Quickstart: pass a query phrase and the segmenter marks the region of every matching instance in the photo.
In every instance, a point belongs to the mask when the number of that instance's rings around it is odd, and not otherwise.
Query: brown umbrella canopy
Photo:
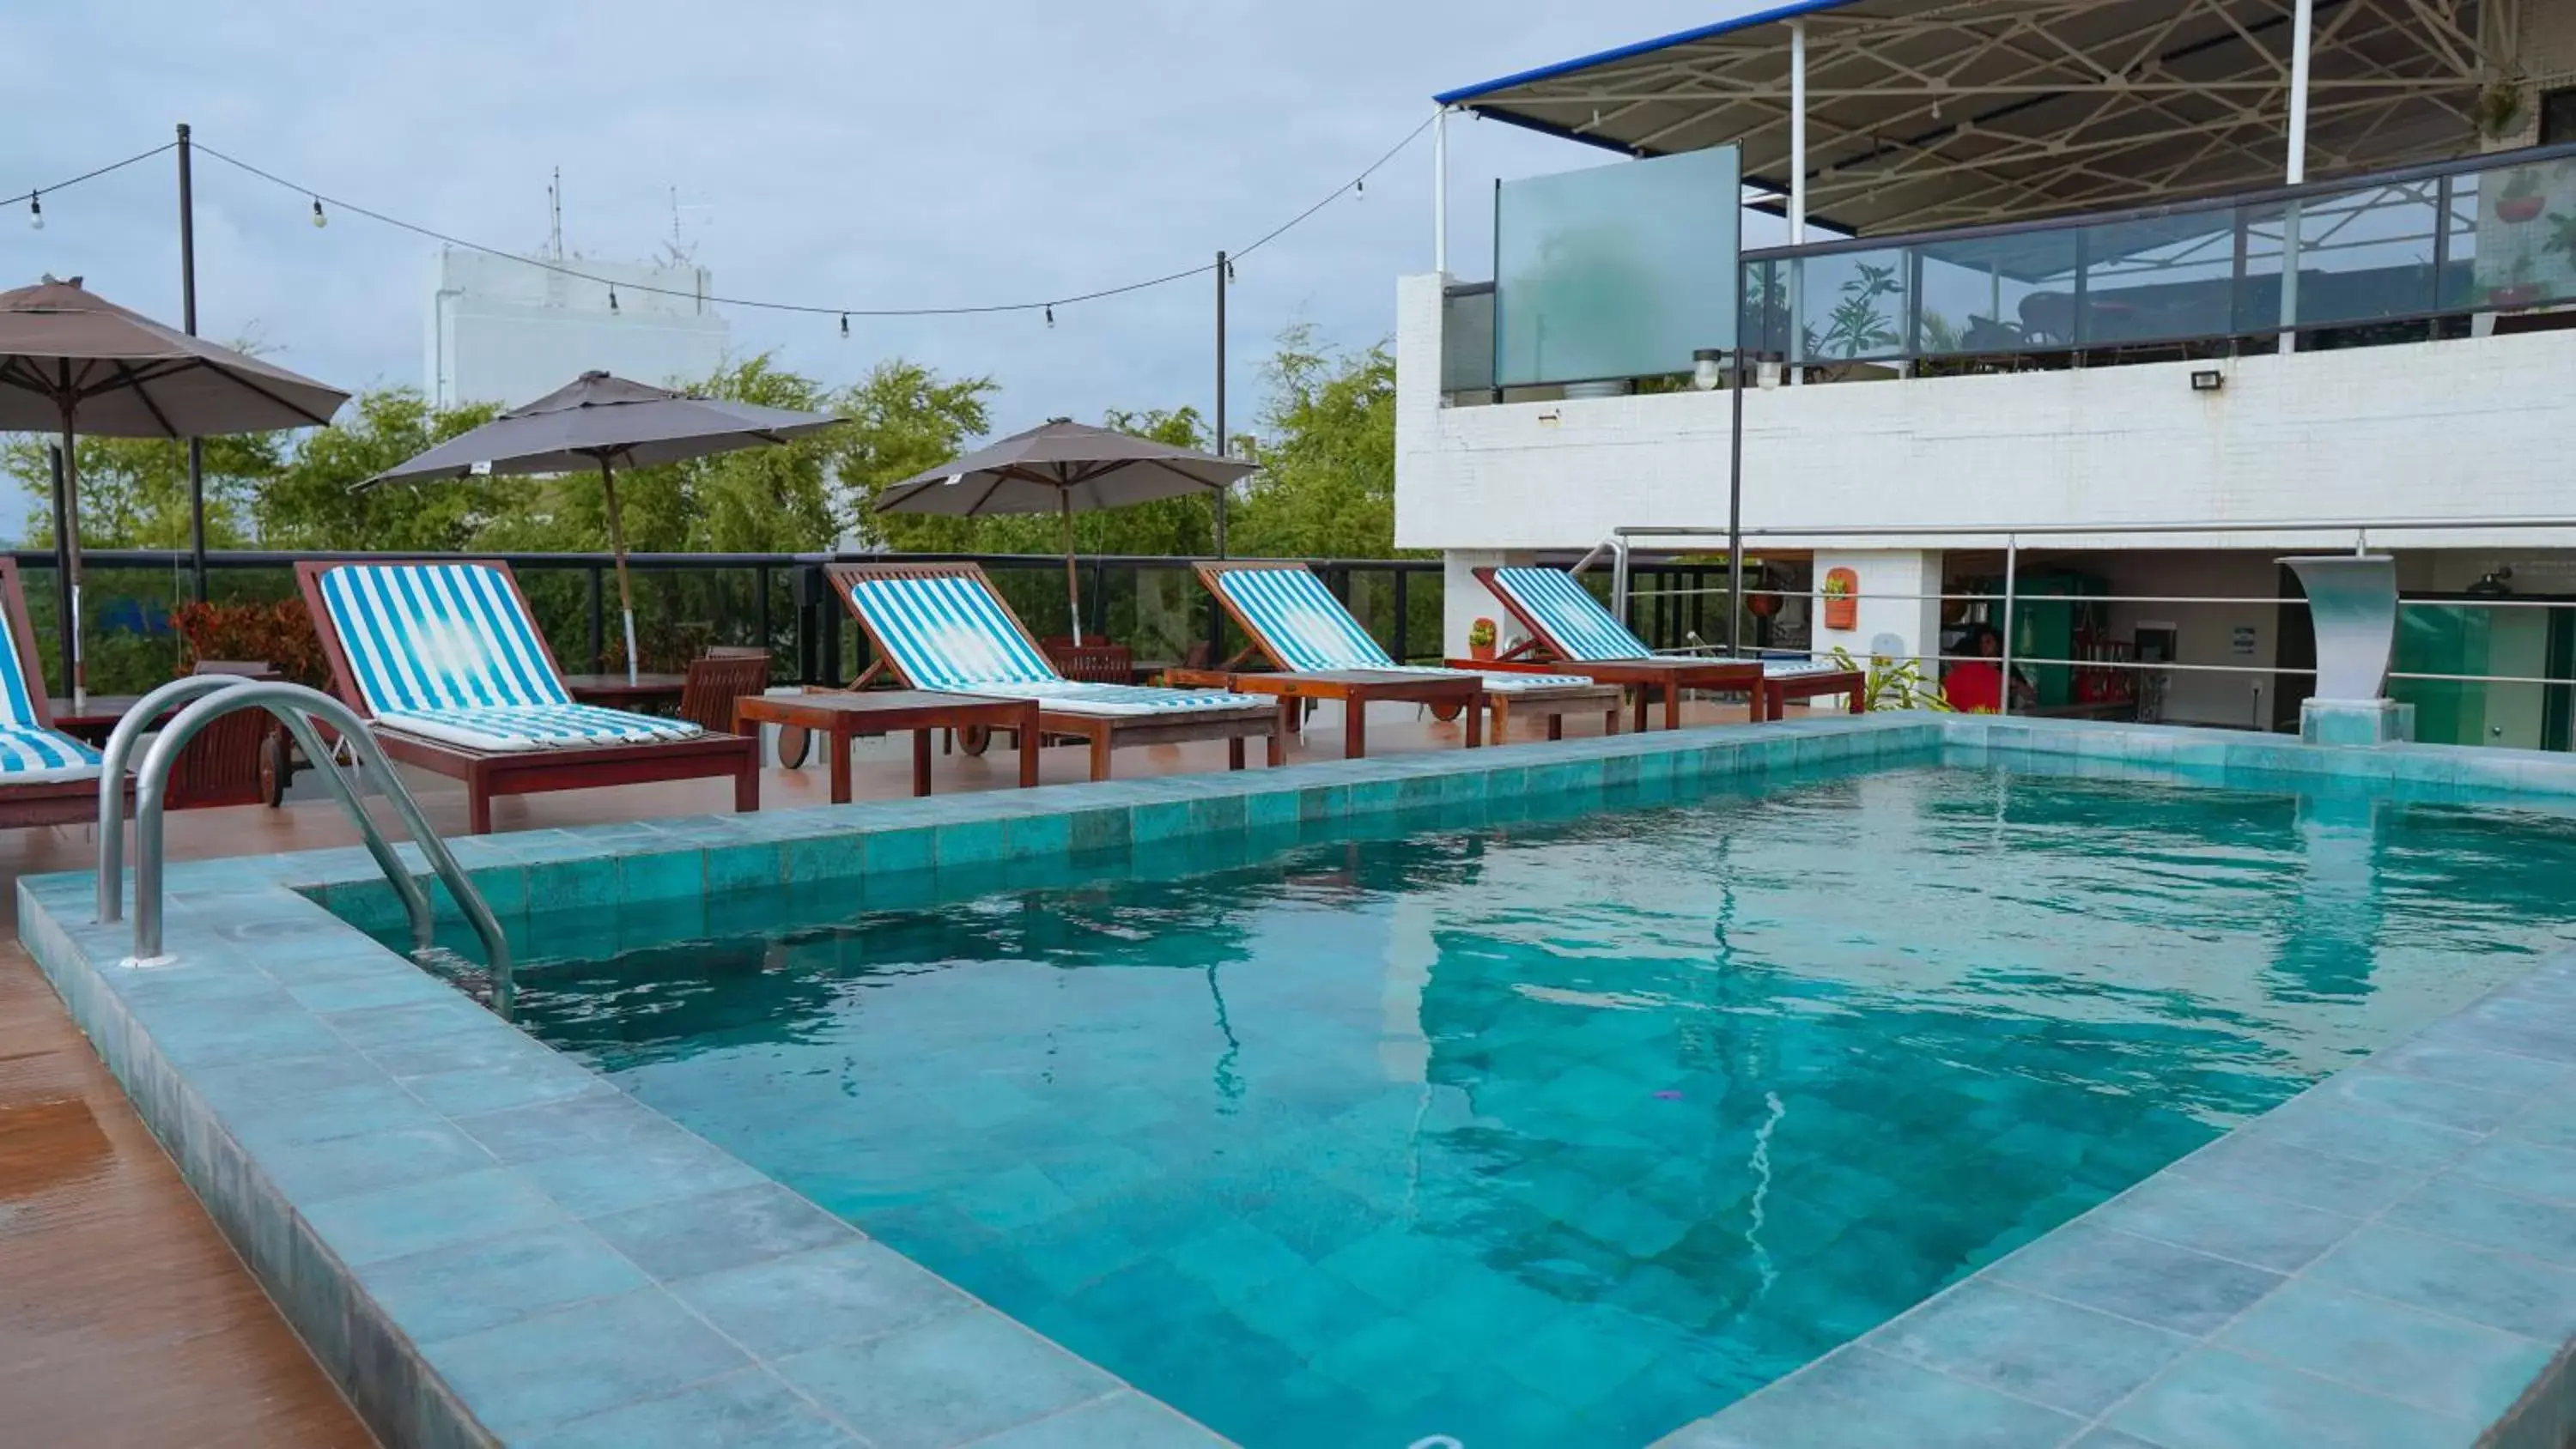
[[[88,293],[76,278],[66,283],[49,277],[36,285],[0,293],[0,431],[59,432],[63,439],[65,504],[58,526],[64,544],[71,606],[65,625],[73,640],[73,694],[76,708],[85,697],[85,668],[79,645],[80,563],[75,435],[178,439],[326,425],[348,394],[236,351],[186,335]]]
[[[1055,512],[1062,518],[1073,641],[1081,643],[1079,595],[1073,540],[1072,513],[1194,495],[1213,496],[1258,468],[1252,463],[1057,418],[888,487],[875,503],[876,511],[961,516]]]

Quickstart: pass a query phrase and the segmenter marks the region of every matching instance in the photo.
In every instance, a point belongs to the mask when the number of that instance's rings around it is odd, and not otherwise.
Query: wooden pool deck
[[[15,880],[21,874],[90,869],[97,845],[88,827],[0,832],[0,904],[10,935],[0,946],[0,1403],[7,1443],[122,1446],[341,1446],[374,1442],[214,1226],[15,939]],[[354,844],[355,833],[329,800],[313,797],[274,811],[251,806],[173,814],[167,835],[174,858],[256,854]],[[708,780],[501,800],[493,808],[498,831],[719,812],[730,808],[730,782]],[[863,742],[852,774],[855,799],[896,798],[910,793],[910,752],[901,740]],[[934,761],[934,788],[942,793],[1015,786],[1016,758],[1000,749],[981,759],[949,754]],[[1115,763],[1121,777],[1222,770],[1221,744],[1122,750]],[[1369,726],[1372,755],[1458,747],[1458,725],[1380,715]],[[765,809],[826,803],[825,773],[813,763],[802,771],[765,770],[762,785]],[[466,799],[450,782],[413,776],[411,784],[439,829],[463,830]],[[1291,748],[1290,761],[1340,758],[1338,721],[1323,713]],[[1081,749],[1048,749],[1041,783],[1077,783],[1088,769]],[[1686,724],[1741,722],[1742,707],[1693,703]],[[1598,727],[1569,720],[1569,734]]]

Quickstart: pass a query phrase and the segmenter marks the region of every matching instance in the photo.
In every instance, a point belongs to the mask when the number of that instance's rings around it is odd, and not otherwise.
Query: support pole
[[[66,460],[59,443],[48,445],[51,479],[57,600],[57,624],[60,676],[67,690],[75,670],[75,642],[70,622],[74,611],[69,554],[69,541],[63,522],[68,516],[66,485]]]
[[[1214,412],[1215,452],[1221,457],[1231,456],[1226,410],[1227,293],[1229,282],[1229,263],[1227,253],[1220,249],[1215,255],[1215,351]],[[1228,557],[1227,510],[1229,487],[1220,485],[1213,497],[1212,530],[1214,553],[1221,559]]]
[[[82,636],[82,562],[78,526],[78,472],[75,439],[75,405],[66,401],[62,406],[62,436],[59,450],[63,465],[62,505],[55,523],[63,552],[68,608],[64,622],[69,646],[71,691],[74,713],[86,712],[85,652]]]
[[[1447,219],[1448,177],[1448,158],[1445,121],[1448,109],[1445,105],[1436,108],[1433,126],[1433,210],[1434,270],[1445,277],[1448,272],[1448,230]]]
[[[1061,488],[1059,492],[1062,542],[1064,549],[1070,632],[1073,645],[1078,649],[1083,646],[1079,585],[1070,488]]]
[[[1748,376],[1743,347],[1735,348],[1731,380],[1731,419],[1728,530],[1729,579],[1729,610],[1727,622],[1728,657],[1742,658],[1743,581],[1741,516],[1744,415],[1744,398]]]
[[[1801,19],[1791,21],[1790,196],[1787,216],[1789,245],[1796,247],[1806,242],[1807,190],[1807,57],[1805,21]],[[1803,260],[1792,256],[1783,263],[1790,315],[1788,350],[1795,365],[1804,363],[1803,310]],[[1789,370],[1791,385],[1803,384],[1803,366],[1793,365]]]
[[[193,236],[192,143],[189,124],[181,123],[176,126],[176,139],[183,330],[193,338],[198,332]],[[187,439],[187,463],[190,501],[192,578],[194,598],[203,603],[208,597],[209,567],[207,558],[202,440],[193,436]]]
[[[2008,535],[2002,636],[1999,661],[2000,683],[1998,715],[2009,716],[2012,712],[2012,666],[2017,580],[2018,543],[2016,535]],[[1939,646],[1936,636],[1933,647],[1937,654]]]
[[[633,604],[621,515],[610,459],[603,452],[599,457],[603,483],[606,518],[612,546],[623,620],[623,633],[630,686],[637,683],[639,674]]]
[[[2305,183],[2314,0],[2295,0],[2285,183],[2295,187]],[[2279,352],[2295,353],[2300,259],[2301,203],[2291,199],[2283,210],[2283,229]]]

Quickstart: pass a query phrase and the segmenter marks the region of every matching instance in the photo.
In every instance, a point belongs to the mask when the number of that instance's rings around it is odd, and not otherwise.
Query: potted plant
[[[1893,660],[1883,655],[1872,655],[1865,670],[1845,648],[1836,645],[1828,655],[1841,669],[1865,674],[1864,694],[1870,711],[1921,710],[1936,712],[1958,712],[1938,685],[1925,680],[1919,660]]]
[[[1825,628],[1848,631],[1857,627],[1857,574],[1851,569],[1838,567],[1828,571],[1821,586]]]
[[[1468,635],[1469,656],[1476,660],[1494,660],[1497,634],[1496,625],[1492,619],[1479,617],[1472,622]]]
[[[2513,171],[2510,180],[2496,202],[2496,214],[2499,220],[2511,224],[2524,224],[2539,218],[2545,207],[2545,199],[2541,191],[2538,168],[2524,167]]]

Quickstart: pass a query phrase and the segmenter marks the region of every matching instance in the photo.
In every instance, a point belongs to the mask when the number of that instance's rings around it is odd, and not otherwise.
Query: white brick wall
[[[2187,363],[1780,388],[1747,395],[1744,514],[1748,527],[1933,524],[2010,526],[2350,517],[2475,519],[2576,512],[2576,331],[2236,359],[2219,394],[2193,393]],[[1440,278],[1402,278],[1398,290],[1397,543],[1413,549],[1585,548],[1619,525],[1724,525],[1730,419],[1726,395],[1689,393],[1444,409],[1437,390]],[[2456,530],[2392,536],[2385,543],[2411,548],[2576,546],[2576,534]],[[2050,547],[2212,547],[2219,539],[2092,535],[2045,540]],[[2284,534],[2226,538],[2234,549],[2350,545],[2342,539]],[[1871,541],[1870,547],[1966,548],[2002,542],[1925,534]]]

